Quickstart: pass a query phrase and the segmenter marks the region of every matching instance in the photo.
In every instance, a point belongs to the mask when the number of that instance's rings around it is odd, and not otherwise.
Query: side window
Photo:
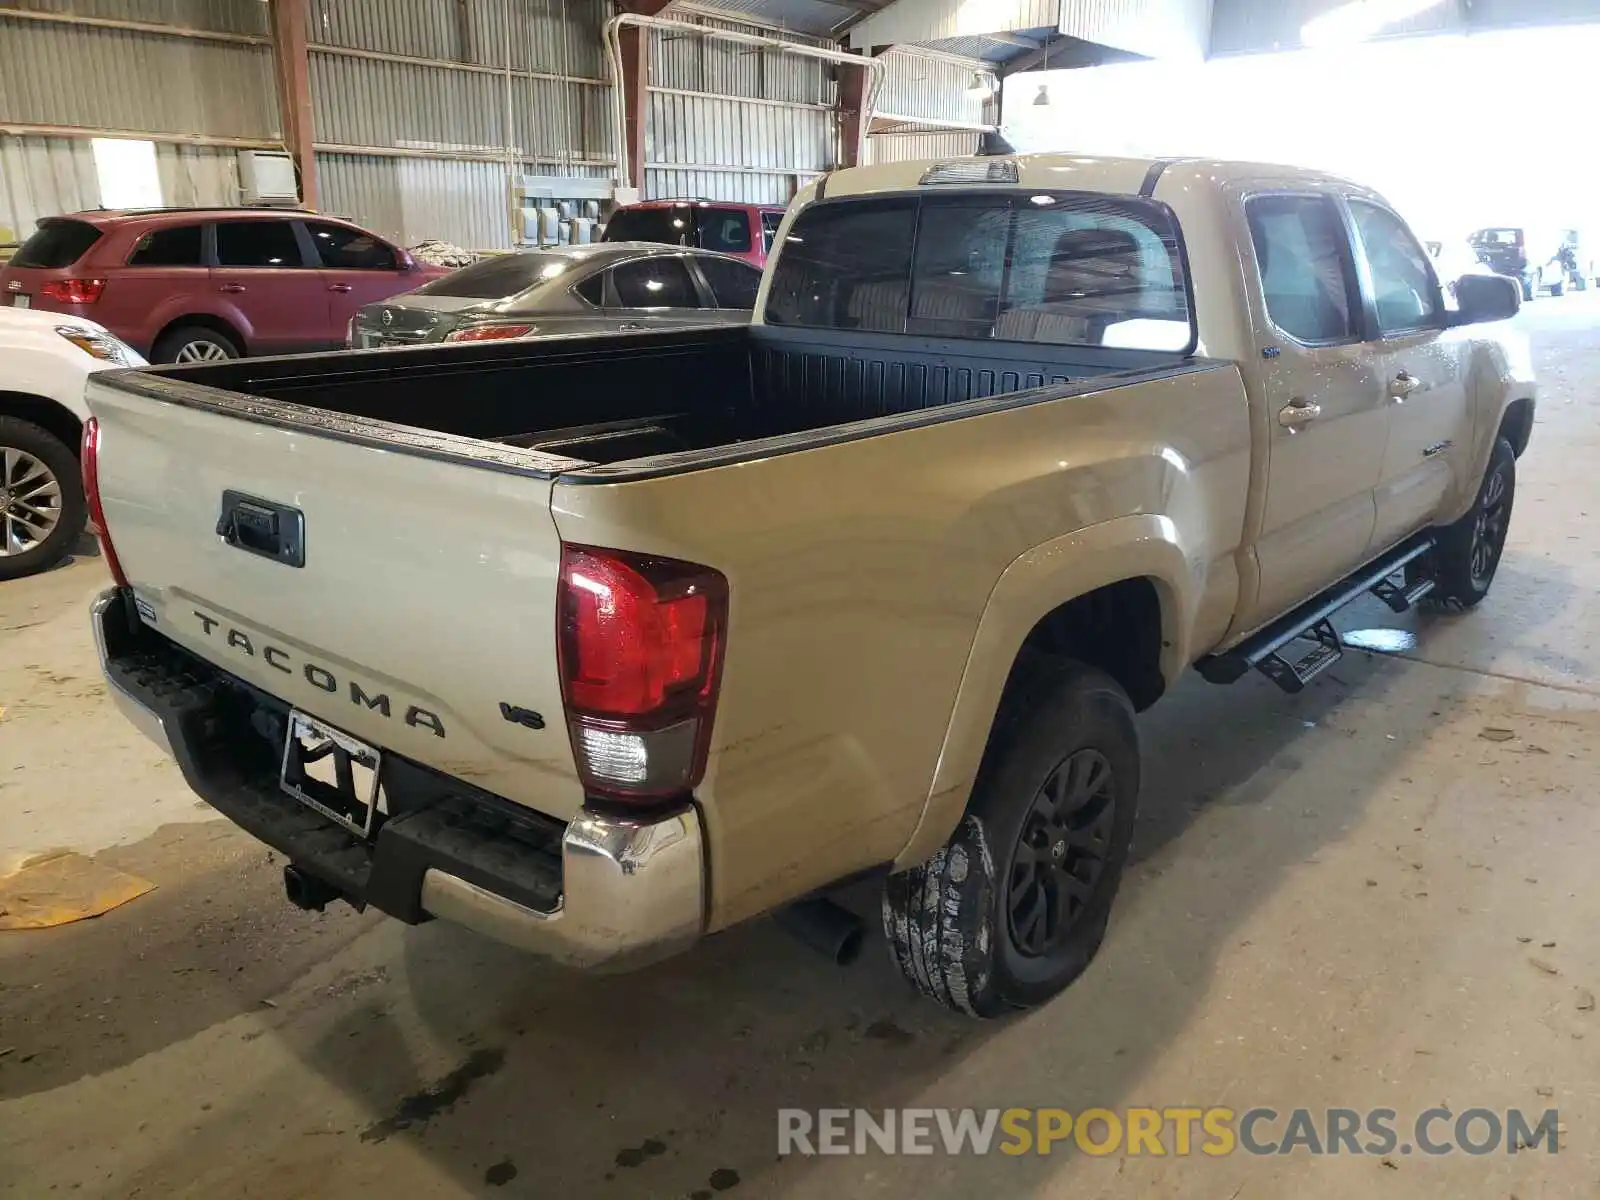
[[[576,285],[574,290],[579,297],[589,304],[597,308],[604,306],[604,291],[605,275],[598,273]]]
[[[829,202],[811,206],[797,218],[781,246],[766,305],[765,319],[773,325],[895,333],[905,332],[910,286],[910,270],[918,203],[911,199]]]
[[[1350,204],[1371,275],[1380,333],[1386,335],[1442,326],[1442,299],[1426,254],[1407,227],[1394,213],[1368,202],[1352,200]]]
[[[701,256],[697,261],[711,290],[717,307],[727,309],[752,310],[755,305],[762,273],[742,262]]]
[[[307,222],[306,226],[318,251],[324,266],[329,268],[359,270],[398,270],[398,264],[393,250],[386,244],[370,234],[343,226],[320,222]]]
[[[216,225],[217,259],[220,266],[240,268],[297,268],[305,265],[291,222],[279,220],[253,220],[234,222],[220,222]]]
[[[761,216],[763,233],[763,248],[766,253],[771,253],[773,241],[781,224],[785,214],[781,212],[763,212]]]
[[[750,223],[748,213],[742,210],[712,208],[699,212],[700,248],[722,253],[742,254],[750,252],[752,245]]]
[[[627,308],[702,308],[698,292],[687,269],[677,257],[660,257],[627,262],[612,269],[612,280],[621,306]]]
[[[189,267],[202,265],[202,227],[198,225],[171,227],[150,231],[139,238],[128,260],[128,265],[135,267]]]
[[[1251,198],[1247,203],[1247,213],[1269,317],[1279,329],[1301,343],[1322,344],[1343,342],[1355,339],[1356,288],[1346,235],[1333,200],[1323,196],[1283,195]]]

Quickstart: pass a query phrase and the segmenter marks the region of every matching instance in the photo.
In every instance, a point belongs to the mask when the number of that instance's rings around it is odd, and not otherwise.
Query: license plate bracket
[[[280,774],[280,789],[309,807],[363,838],[370,839],[381,804],[381,752],[369,745],[298,710],[290,710]]]

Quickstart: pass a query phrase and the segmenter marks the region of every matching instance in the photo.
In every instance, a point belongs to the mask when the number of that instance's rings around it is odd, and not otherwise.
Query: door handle
[[[1315,420],[1322,414],[1322,407],[1318,404],[1299,399],[1295,399],[1279,411],[1278,420],[1281,426],[1293,432]]]
[[[1389,388],[1390,399],[1402,403],[1413,394],[1421,389],[1423,385],[1420,380],[1411,375],[1406,371],[1402,370],[1391,382]]]
[[[618,326],[619,331],[637,331],[644,328],[642,324],[635,322],[621,322]]]
[[[220,286],[219,290],[224,293],[233,294],[241,294],[246,292],[246,286],[238,283],[226,283]]]
[[[342,283],[335,283],[330,285],[328,290],[332,292],[345,294],[350,293],[353,289],[351,285]]]

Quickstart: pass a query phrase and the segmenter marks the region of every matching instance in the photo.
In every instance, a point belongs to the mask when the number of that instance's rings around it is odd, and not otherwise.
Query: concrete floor
[[[1404,659],[1353,656],[1298,699],[1253,679],[1225,691],[1191,680],[1142,721],[1149,770],[1136,852],[1103,954],[1079,985],[1046,1009],[1005,1023],[969,1024],[915,998],[890,971],[878,936],[856,968],[836,971],[765,923],[729,932],[682,958],[628,979],[575,978],[440,924],[411,929],[341,907],[317,917],[289,909],[268,851],[197,805],[175,771],[114,714],[95,675],[83,609],[104,575],[94,558],[0,591],[0,868],[30,852],[70,845],[157,883],[157,890],[102,918],[45,932],[0,934],[0,1194],[173,1197],[685,1197],[1094,1197],[1556,1197],[1600,1195],[1600,1015],[1579,1006],[1600,983],[1600,813],[1592,803],[1600,725],[1600,531],[1600,490],[1600,301],[1540,301],[1525,318],[1547,384],[1507,555],[1492,598],[1473,616],[1404,622],[1421,640]],[[1390,1107],[1409,1117],[1435,1105],[1561,1110],[1562,1153],[1437,1158],[946,1158],[777,1158],[775,1109],[786,1106],[1135,1106]],[[1343,624],[1393,624],[1386,610],[1367,608]]]

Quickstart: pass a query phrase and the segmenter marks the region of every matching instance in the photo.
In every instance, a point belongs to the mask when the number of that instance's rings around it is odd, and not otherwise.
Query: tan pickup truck
[[[840,885],[880,878],[890,952],[915,986],[955,1009],[986,1016],[1043,1001],[1080,974],[1102,939],[1133,831],[1141,771],[1135,719],[1192,665],[1218,683],[1257,669],[1296,692],[1342,651],[1330,614],[1371,592],[1401,611],[1424,599],[1459,610],[1485,596],[1501,554],[1535,399],[1525,351],[1484,323],[1516,314],[1517,285],[1489,275],[1462,278],[1449,310],[1426,252],[1378,195],[1334,177],[1244,164],[1035,156],[896,164],[836,172],[800,194],[783,223],[753,326],[236,361],[95,376],[84,462],[91,508],[118,586],[95,603],[94,624],[114,696],[174,756],[197,794],[286,857],[289,898],[311,909],[339,897],[413,923],[439,917],[578,966],[624,967],[767,912],[842,959],[861,944],[860,921],[825,898]]]

